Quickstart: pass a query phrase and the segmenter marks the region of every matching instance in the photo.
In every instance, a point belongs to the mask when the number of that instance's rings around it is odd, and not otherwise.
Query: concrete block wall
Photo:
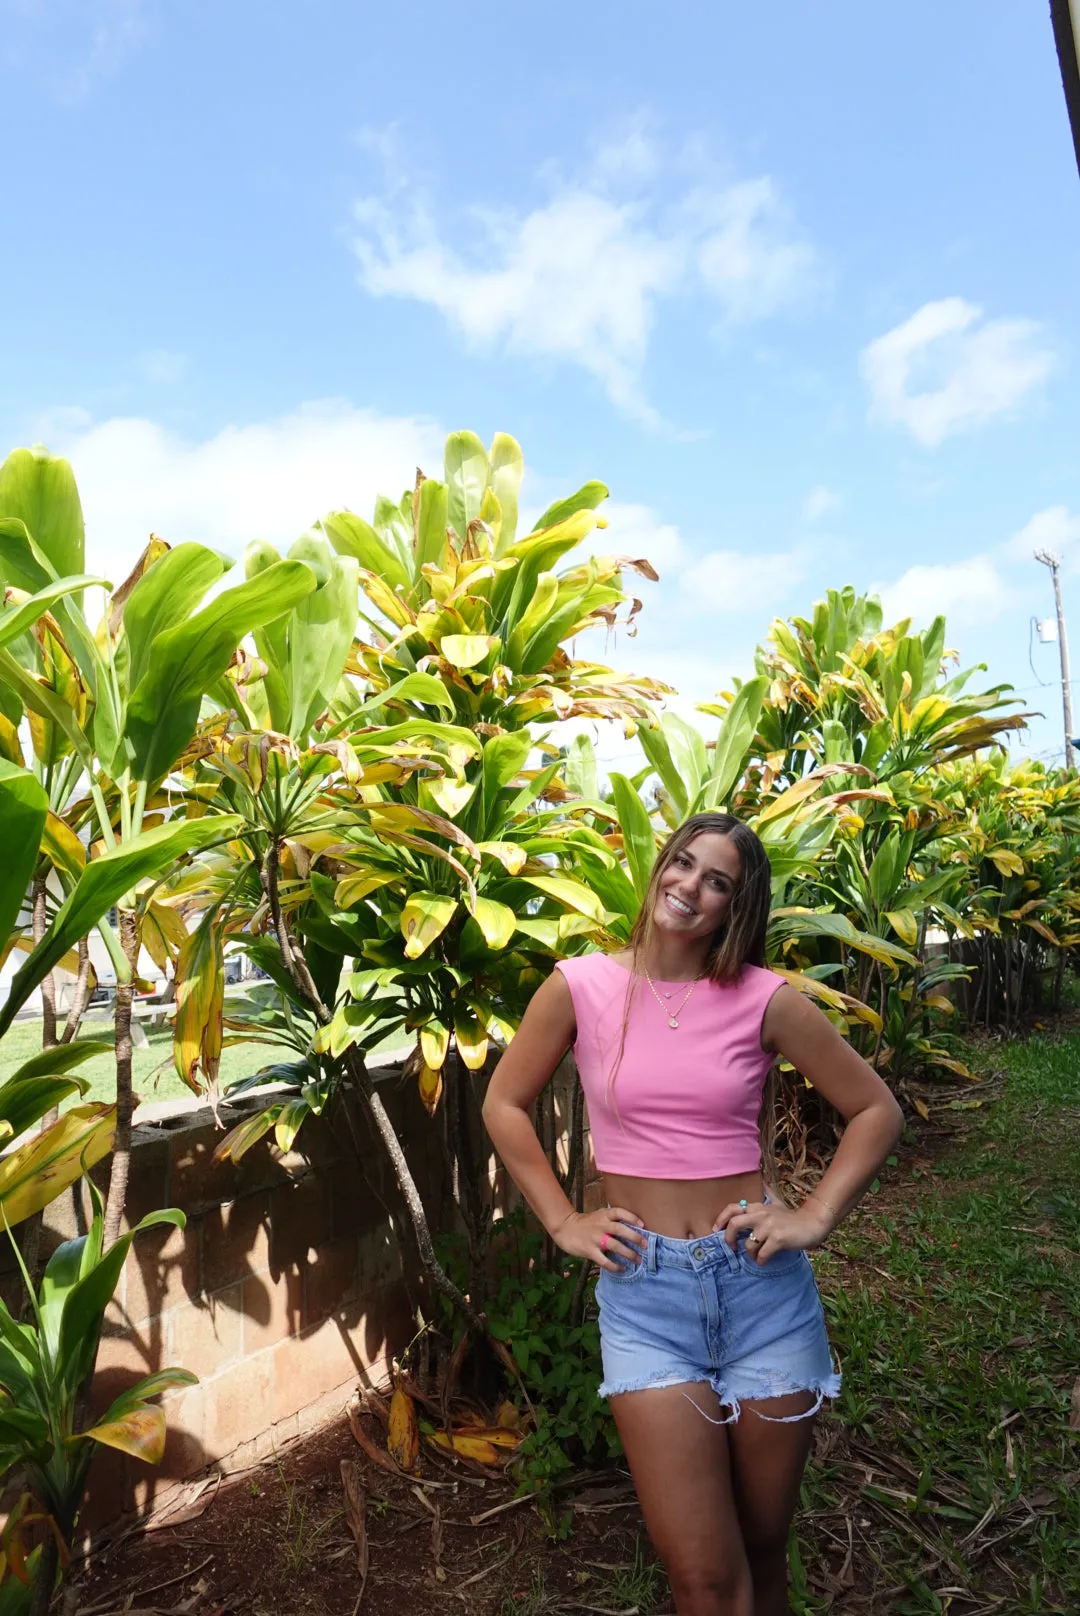
[[[164,1463],[154,1468],[114,1451],[98,1451],[84,1521],[92,1530],[130,1510],[146,1511],[211,1462],[226,1471],[241,1469],[336,1414],[358,1383],[384,1381],[390,1358],[413,1337],[421,1287],[410,1265],[413,1246],[392,1172],[365,1120],[361,1156],[322,1119],[309,1119],[302,1137],[304,1154],[278,1158],[262,1140],[236,1165],[212,1159],[223,1135],[206,1109],[135,1130],[127,1208],[131,1224],[158,1207],[181,1207],[187,1214],[186,1229],[152,1228],[133,1241],[102,1338],[94,1387],[95,1415],[146,1373],[173,1365],[197,1374],[200,1384],[165,1394],[168,1434]],[[381,1092],[402,1134],[425,1201],[434,1214],[443,1191],[438,1139],[415,1094],[415,1085],[397,1082],[394,1074],[381,1082]],[[85,1192],[80,1185],[47,1207],[42,1239],[46,1250],[86,1229]],[[9,1249],[0,1258],[0,1285],[10,1302],[20,1291]],[[93,1173],[104,1186],[107,1162]],[[232,1110],[222,1120],[235,1123],[243,1113]]]

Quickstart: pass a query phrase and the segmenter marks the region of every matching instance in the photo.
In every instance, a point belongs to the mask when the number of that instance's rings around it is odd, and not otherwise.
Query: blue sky
[[[331,0],[0,0],[6,140],[5,373],[0,419],[6,445],[41,439],[72,457],[84,496],[92,563],[116,571],[152,530],[241,550],[257,534],[285,544],[326,507],[369,508],[376,489],[399,494],[418,463],[436,472],[445,430],[512,431],[525,448],[533,506],[598,475],[612,490],[610,548],[652,556],[663,577],[649,589],[638,638],[609,647],[610,660],[668,678],[691,702],[744,672],[772,616],[804,611],[830,585],[878,586],[892,615],[948,612],[951,644],[1048,713],[1023,745],[1044,754],[1059,744],[1059,692],[1037,686],[1028,663],[1029,619],[1051,612],[1048,575],[1029,558],[1036,541],[1060,549],[1080,659],[1080,468],[1077,461],[1080,195],[1046,7],[1007,0],[819,0],[814,6],[709,4],[363,5]],[[1055,649],[1035,649],[1039,677],[1055,677]]]

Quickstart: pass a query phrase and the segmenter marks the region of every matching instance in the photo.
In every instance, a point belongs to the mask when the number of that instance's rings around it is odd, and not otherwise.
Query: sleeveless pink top
[[[576,1020],[575,1059],[586,1099],[597,1166],[602,1172],[645,1178],[698,1179],[755,1171],[761,1166],[758,1124],[765,1079],[775,1056],[761,1049],[762,1021],[767,1003],[785,979],[766,969],[745,965],[738,981],[724,985],[700,980],[684,1006],[688,983],[654,982],[666,1008],[662,1010],[644,978],[637,978],[604,953],[592,953],[557,963],[570,989]],[[612,1086],[610,1078],[619,1049],[627,992],[634,981],[622,1061]],[[677,1014],[678,1030],[669,1027],[670,1013]]]

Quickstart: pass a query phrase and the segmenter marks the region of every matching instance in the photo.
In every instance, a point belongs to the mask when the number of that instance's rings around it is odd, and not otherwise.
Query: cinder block
[[[281,1185],[270,1193],[271,1265],[275,1272],[305,1261],[309,1252],[324,1244],[330,1238],[330,1200],[327,1186],[316,1173],[309,1173],[303,1177]]]
[[[201,1218],[191,1218],[184,1230],[166,1226],[148,1230],[133,1241],[124,1265],[122,1299],[127,1320],[133,1327],[196,1298],[200,1290],[202,1223]]]
[[[304,1277],[299,1267],[293,1266],[277,1274],[269,1270],[260,1275],[250,1277],[242,1284],[242,1350],[245,1357],[264,1350],[289,1337],[299,1333],[303,1326],[303,1299]]]
[[[237,1284],[225,1288],[206,1298],[201,1306],[187,1301],[169,1314],[169,1353],[173,1363],[196,1374],[201,1381],[209,1381],[220,1373],[225,1366],[239,1358],[242,1352],[242,1286]]]
[[[359,1283],[358,1243],[355,1236],[319,1247],[310,1257],[303,1270],[304,1286],[304,1327],[310,1326],[329,1316],[357,1295]]]
[[[209,1209],[203,1219],[202,1254],[202,1288],[208,1292],[242,1281],[251,1275],[265,1272],[270,1266],[271,1245],[270,1226],[270,1195],[266,1192],[260,1192],[228,1204]]]

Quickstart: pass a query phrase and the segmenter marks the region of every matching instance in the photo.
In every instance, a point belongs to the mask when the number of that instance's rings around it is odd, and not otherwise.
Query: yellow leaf
[[[200,1067],[208,1082],[215,1083],[220,1063],[224,996],[224,965],[221,930],[217,925],[200,924],[196,931],[186,938],[178,954],[176,965],[177,1000],[174,1027],[174,1064],[183,1081],[197,1093],[202,1091],[196,1073]]]
[[[477,897],[470,906],[472,915],[480,929],[489,948],[499,951],[507,946],[516,928],[516,916],[508,906],[493,900]]]
[[[1024,924],[1035,931],[1040,936],[1055,946],[1060,946],[1060,941],[1053,931],[1041,921],[1029,917]]]
[[[928,1122],[930,1121],[930,1112],[928,1107],[921,1099],[913,1098],[913,1104],[915,1109],[922,1119]]]
[[[412,1398],[397,1384],[390,1402],[387,1447],[390,1454],[404,1471],[413,1472],[417,1466],[419,1451],[419,1431],[415,1405]]]
[[[928,1006],[947,1014],[953,1014],[955,1009],[954,1003],[942,994],[936,993],[930,993],[925,996],[924,1003]]]
[[[996,848],[989,853],[989,857],[1002,875],[1022,875],[1024,870],[1023,860],[1013,851],[1002,848]]]
[[[441,1430],[432,1433],[430,1440],[436,1445],[482,1464],[494,1465],[499,1463],[499,1451],[491,1442],[467,1433],[454,1432],[450,1435]]]
[[[580,881],[568,876],[532,876],[523,878],[531,885],[569,907],[597,921],[602,921],[604,917],[603,905],[597,895]]]
[[[19,766],[24,766],[24,760],[19,740],[17,727],[4,715],[0,713],[0,756]]]
[[[484,661],[494,647],[498,646],[500,642],[497,636],[477,634],[449,634],[442,637],[439,646],[440,654],[455,667],[459,669],[470,669]]]
[[[475,795],[476,784],[465,781],[456,781],[448,777],[426,781],[425,789],[441,812],[452,820],[465,808]]]
[[[116,1126],[116,1106],[91,1103],[72,1107],[42,1134],[0,1159],[0,1206],[9,1225],[20,1222],[41,1209],[81,1176],[84,1168],[92,1167],[111,1150]]]
[[[65,870],[77,879],[86,865],[86,849],[65,821],[49,810],[42,835],[41,848],[54,865]]]
[[[464,1064],[470,1070],[477,1071],[483,1068],[487,1053],[488,1037],[473,1012],[458,1007],[455,1016],[455,1037],[458,1051]]]
[[[356,905],[372,892],[399,879],[398,875],[365,871],[357,874],[343,877],[338,883],[335,892],[335,904],[342,909],[347,909]]]
[[[496,1412],[496,1424],[504,1429],[521,1434],[524,1429],[524,1422],[519,1411],[513,1403],[505,1399],[499,1406]]]
[[[418,1081],[418,1087],[420,1098],[429,1116],[433,1116],[438,1106],[443,1088],[442,1069],[430,1067],[425,1063],[420,1070]]]
[[[84,1434],[103,1444],[153,1464],[159,1463],[164,1455],[166,1432],[166,1419],[164,1411],[160,1407],[148,1404],[139,1406],[120,1419],[97,1425]]]
[[[914,916],[909,910],[893,910],[885,913],[884,917],[896,932],[906,946],[911,947],[916,946],[918,939],[918,927]]]
[[[439,937],[454,916],[458,906],[456,900],[430,893],[418,893],[410,897],[402,909],[400,917],[400,929],[405,941],[405,953],[407,958],[416,960]]]
[[[502,841],[487,841],[476,844],[482,855],[497,859],[510,874],[517,875],[526,864],[528,856],[524,848],[514,843]]]
[[[427,1066],[434,1070],[440,1069],[444,1064],[449,1045],[449,1028],[436,1018],[432,1018],[420,1030],[420,1041],[423,1058]]]

